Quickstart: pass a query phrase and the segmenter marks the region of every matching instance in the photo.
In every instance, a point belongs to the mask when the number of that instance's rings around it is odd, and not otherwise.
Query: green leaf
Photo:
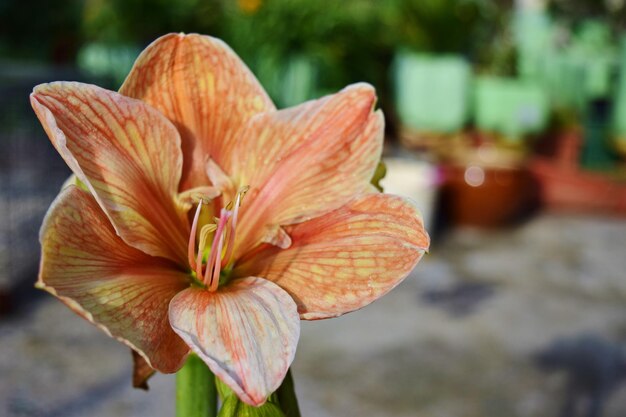
[[[381,192],[384,192],[383,188],[380,184],[380,182],[386,175],[387,170],[386,167],[385,163],[381,160],[378,164],[376,168],[375,172],[370,182],[375,187]]]
[[[285,416],[278,406],[268,401],[263,405],[259,407],[254,407],[246,404],[239,400],[239,398],[235,395],[228,395],[225,400],[217,417],[285,417]]]

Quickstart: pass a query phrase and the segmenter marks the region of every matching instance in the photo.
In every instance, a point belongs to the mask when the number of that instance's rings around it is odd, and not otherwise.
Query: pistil
[[[231,211],[224,209],[220,210],[220,217],[218,220],[217,228],[213,240],[209,257],[208,258],[204,275],[203,280],[211,292],[217,288],[217,283],[219,283],[219,275],[221,267],[223,242],[225,237],[225,227],[232,213]]]
[[[234,206],[233,211],[230,230],[230,234],[227,248],[225,256],[226,264],[228,265],[234,249],[235,236],[238,217],[238,213],[241,202],[246,193],[250,188],[247,186],[241,188],[237,193],[237,195]]]
[[[197,270],[197,265],[195,257],[195,248],[197,227],[200,214],[202,207],[203,201],[204,200],[200,199],[194,217],[192,224],[190,235],[188,243],[188,259],[189,265],[192,270]]]

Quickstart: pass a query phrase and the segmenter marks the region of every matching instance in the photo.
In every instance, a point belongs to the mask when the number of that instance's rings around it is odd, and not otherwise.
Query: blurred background
[[[381,183],[387,191],[412,197],[422,210],[434,243],[429,253],[409,278],[392,293],[362,311],[332,320],[304,324],[294,368],[303,417],[396,416],[555,416],[626,417],[626,5],[624,0],[361,0],[329,1],[285,0],[1,0],[0,11],[0,415],[9,417],[136,416],[173,416],[173,376],[157,375],[148,393],[131,389],[129,351],[80,319],[50,296],[34,290],[39,254],[37,235],[44,213],[70,172],[47,140],[28,103],[28,94],[37,83],[58,80],[79,80],[117,90],[141,49],[166,32],[198,32],[224,38],[252,69],[280,108],[336,91],[351,82],[366,81],[376,86],[387,121],[385,156],[387,172]]]

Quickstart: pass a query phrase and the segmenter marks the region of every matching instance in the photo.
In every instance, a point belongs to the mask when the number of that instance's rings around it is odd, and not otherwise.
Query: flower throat
[[[188,260],[191,270],[195,272],[196,280],[210,291],[217,290],[220,280],[220,275],[223,266],[229,265],[233,253],[239,209],[243,198],[249,187],[243,187],[237,192],[234,204],[232,201],[220,210],[219,217],[215,218],[215,223],[206,224],[201,227],[196,252],[196,237],[199,220],[204,200],[200,198],[193,220],[188,245]],[[212,239],[208,253],[205,261],[205,255],[211,233],[213,233]]]

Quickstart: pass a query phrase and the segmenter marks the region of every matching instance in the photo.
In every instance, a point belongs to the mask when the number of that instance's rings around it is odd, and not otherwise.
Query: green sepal
[[[285,415],[277,405],[269,401],[259,407],[255,407],[244,403],[235,395],[229,395],[224,401],[219,413],[217,417],[285,417]]]
[[[381,160],[378,164],[371,180],[370,179],[371,184],[381,192],[384,192],[383,188],[380,184],[380,181],[386,176],[387,170],[385,163]]]
[[[289,369],[281,385],[274,394],[277,398],[276,399],[280,406],[286,417],[301,417],[298,403],[295,391],[294,381],[291,373],[291,369]]]
[[[290,369],[281,385],[276,392],[270,395],[266,403],[260,407],[252,407],[242,402],[232,390],[217,377],[215,377],[217,391],[223,405],[217,417],[301,417],[295,392],[293,379]]]
[[[232,396],[236,396],[232,390],[225,384],[223,383],[219,377],[215,376],[215,383],[219,397],[223,403],[228,398]]]

